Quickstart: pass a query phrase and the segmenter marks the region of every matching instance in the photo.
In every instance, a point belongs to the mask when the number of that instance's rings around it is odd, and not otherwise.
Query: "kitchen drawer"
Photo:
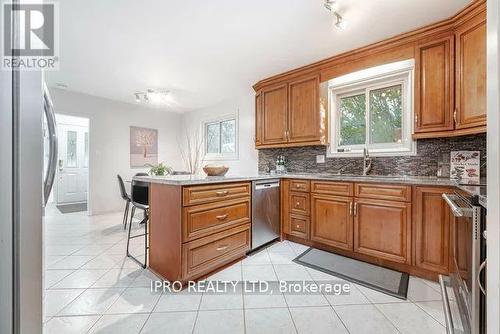
[[[245,255],[246,251],[250,249],[250,224],[245,224],[240,226],[183,244],[182,247],[182,256],[183,280],[196,278],[202,275],[210,272]]]
[[[306,180],[291,180],[290,183],[290,190],[292,191],[309,192],[310,190],[310,181]]]
[[[310,197],[309,193],[291,192],[290,195],[290,204],[291,210],[290,212],[294,214],[304,215],[308,216],[310,213]]]
[[[411,202],[411,186],[402,185],[384,184],[373,184],[355,183],[355,196],[361,198],[378,199]]]
[[[354,188],[352,183],[341,182],[319,181],[311,181],[311,192],[321,194],[333,195],[346,196],[353,196]]]
[[[250,182],[240,183],[219,184],[203,186],[192,186],[183,188],[183,205],[186,206],[198,204],[207,203],[249,196],[251,192]]]
[[[242,198],[244,199],[229,200],[187,207],[183,208],[183,242],[190,241],[231,227],[250,222],[251,207],[249,198]]]
[[[290,217],[290,234],[304,239],[309,239],[309,231],[310,221],[309,217],[298,215],[291,214]]]

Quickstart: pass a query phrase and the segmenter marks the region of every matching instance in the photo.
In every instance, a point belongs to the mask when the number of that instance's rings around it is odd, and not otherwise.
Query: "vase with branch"
[[[200,171],[203,160],[203,143],[202,132],[200,127],[195,127],[189,128],[184,124],[184,130],[185,138],[179,140],[179,144],[181,156],[187,170],[191,174],[196,174]]]

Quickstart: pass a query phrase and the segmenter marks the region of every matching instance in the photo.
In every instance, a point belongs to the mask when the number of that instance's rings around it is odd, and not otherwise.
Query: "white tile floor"
[[[49,208],[45,219],[44,328],[46,334],[99,333],[127,334],[148,333],[306,333],[445,333],[444,322],[439,287],[433,282],[411,277],[407,302],[351,283],[351,294],[342,296],[320,295],[267,295],[242,293],[226,295],[150,292],[150,283],[156,277],[125,256],[126,234],[121,225],[121,214],[117,213],[88,217],[85,213],[61,214],[55,209]],[[332,280],[332,276],[294,264],[291,260],[307,248],[301,245],[283,241],[212,276],[212,280],[312,280],[317,281]],[[133,253],[139,255],[144,252],[141,239],[132,244]]]

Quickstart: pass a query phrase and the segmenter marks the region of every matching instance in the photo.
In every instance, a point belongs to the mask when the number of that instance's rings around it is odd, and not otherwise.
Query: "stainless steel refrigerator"
[[[0,184],[2,188],[0,192],[0,265],[0,333],[42,333],[42,251],[43,169],[43,142],[42,127],[44,111],[43,103],[42,73],[38,71],[9,71],[2,68],[0,76]],[[18,21],[12,20],[12,39],[16,44],[20,29]],[[0,0],[0,4],[3,10],[4,5],[13,1]]]

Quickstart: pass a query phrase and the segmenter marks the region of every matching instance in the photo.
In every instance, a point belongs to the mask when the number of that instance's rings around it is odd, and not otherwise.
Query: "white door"
[[[87,202],[87,189],[89,153],[89,140],[88,127],[75,125],[58,124],[59,138],[58,136],[59,152],[57,186],[57,204]]]

